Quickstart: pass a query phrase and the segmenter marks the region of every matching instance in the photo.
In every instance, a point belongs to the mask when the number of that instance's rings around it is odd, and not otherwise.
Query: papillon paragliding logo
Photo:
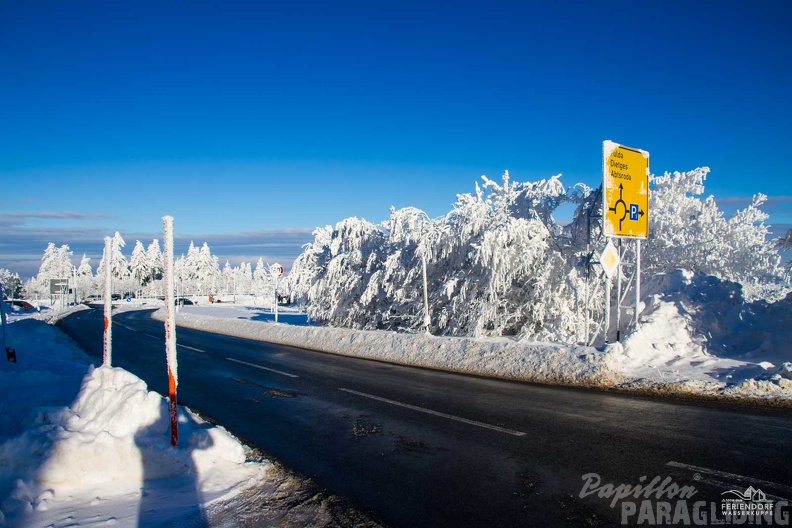
[[[749,486],[745,491],[731,490],[722,493],[722,513],[727,516],[758,516],[771,515],[773,511],[773,501],[768,499],[762,490]]]

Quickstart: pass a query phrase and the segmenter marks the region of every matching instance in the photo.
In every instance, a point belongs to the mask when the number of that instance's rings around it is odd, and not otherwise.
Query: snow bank
[[[239,318],[239,313],[223,309],[215,311],[185,306],[177,316],[177,323],[181,326],[204,331],[316,350],[336,354],[470,374],[527,381],[584,385],[610,385],[619,379],[610,366],[609,356],[590,347],[547,343],[514,341],[509,339],[441,337],[383,331],[356,330],[328,327],[298,326]],[[158,310],[153,317],[164,321],[164,310]],[[223,318],[231,314],[234,318]]]
[[[75,526],[104,523],[132,526],[164,522],[168,519],[199,516],[217,501],[228,501],[243,490],[266,479],[274,469],[270,463],[246,463],[245,448],[224,429],[210,425],[186,409],[179,409],[180,446],[170,447],[167,402],[159,395],[148,391],[145,383],[125,370],[111,367],[94,368],[85,354],[72,341],[53,326],[29,317],[9,324],[8,342],[17,349],[18,363],[0,362],[0,381],[4,389],[0,394],[0,525],[21,526]]]
[[[653,386],[685,392],[744,397],[792,399],[792,382],[789,374],[792,368],[792,294],[774,304],[766,301],[745,302],[740,284],[703,274],[679,270],[670,273],[654,275],[644,283],[644,307],[639,326],[624,340],[623,349],[613,348],[613,355],[618,368],[632,386]]]
[[[792,402],[792,295],[775,303],[761,301],[745,303],[740,285],[703,274],[680,270],[647,278],[643,286],[643,311],[639,328],[627,330],[624,342],[609,345],[604,350],[581,346],[521,341],[505,338],[436,337],[417,334],[275,324],[256,309],[239,307],[183,307],[178,316],[178,325],[199,330],[311,349],[331,353],[470,374],[527,381],[619,388],[667,394],[696,395]],[[153,317],[161,319],[165,316],[160,310]]]

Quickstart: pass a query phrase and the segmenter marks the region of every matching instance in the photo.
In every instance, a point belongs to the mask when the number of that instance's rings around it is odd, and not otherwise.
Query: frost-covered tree
[[[195,263],[196,279],[202,286],[202,291],[212,293],[216,292],[220,276],[219,261],[217,257],[212,255],[208,245],[205,241],[202,246],[198,251]]]
[[[235,283],[234,268],[231,266],[229,261],[227,260],[225,264],[221,273],[223,285],[223,290],[224,294],[235,293]]]
[[[141,287],[147,283],[150,279],[152,274],[151,269],[151,264],[149,260],[148,254],[144,248],[142,242],[136,239],[136,243],[131,255],[129,264],[131,275]]]
[[[94,288],[93,271],[90,262],[90,258],[84,254],[76,271],[76,279],[78,292],[83,298],[94,293]]]
[[[126,258],[123,254],[122,250],[125,245],[125,241],[119,232],[116,232],[111,241],[109,262],[112,277],[119,281],[124,281],[131,276],[129,265]],[[97,268],[97,276],[103,277],[106,263],[104,254]]]
[[[585,264],[596,260],[605,243],[601,225],[602,191],[580,184],[565,189],[559,175],[533,183],[512,182],[507,171],[499,183],[484,177],[482,187],[476,185],[474,193],[459,195],[452,211],[434,221],[415,208],[392,209],[390,219],[379,225],[353,218],[314,231],[314,240],[295,261],[286,283],[296,301],[305,305],[313,320],[339,326],[419,330],[424,320],[422,262],[425,257],[432,333],[452,335],[514,335],[534,339],[579,341],[601,328],[604,293],[601,268]],[[759,209],[765,197],[758,195],[749,206],[727,219],[719,212],[713,198],[700,199],[707,168],[651,178],[650,207],[650,242],[645,246],[643,264],[646,272],[690,268],[746,284],[779,282],[783,276],[776,250],[767,238],[766,215]],[[552,215],[563,202],[577,205],[572,223],[562,227]],[[634,259],[628,256],[623,267],[625,288],[633,287]]]
[[[25,289],[26,296],[36,296],[43,297],[48,296],[50,291],[49,286],[51,279],[71,279],[74,267],[71,262],[72,252],[67,244],[58,247],[53,243],[49,243],[44,252],[38,275],[26,284]]]
[[[254,269],[252,277],[252,292],[257,298],[261,298],[263,300],[263,304],[268,304],[274,295],[273,290],[273,286],[269,271],[269,267],[264,263],[263,258],[259,258]]]
[[[0,284],[2,284],[3,294],[8,298],[14,298],[19,297],[21,293],[22,283],[18,274],[4,268],[0,268]]]
[[[709,168],[704,167],[687,172],[666,173],[662,176],[651,176],[649,202],[650,212],[649,237],[644,254],[646,270],[669,271],[679,268],[702,272],[746,285],[757,282],[767,283],[782,280],[783,274],[777,249],[768,237],[767,214],[759,209],[767,197],[758,193],[749,206],[728,218],[719,209],[713,196],[702,197]]]
[[[152,282],[161,279],[164,271],[164,259],[162,251],[160,247],[158,239],[153,239],[151,243],[148,246],[146,252],[151,275],[149,280]]]

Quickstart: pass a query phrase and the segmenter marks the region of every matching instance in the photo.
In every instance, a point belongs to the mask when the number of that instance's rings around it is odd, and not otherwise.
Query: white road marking
[[[226,358],[227,360],[238,363],[246,365],[271,372],[279,374],[293,378],[299,378],[299,376],[294,374],[289,373],[267,367],[239,360],[232,358]]]
[[[204,350],[177,343],[177,347],[180,347],[195,351],[203,353],[205,353],[205,351]]]
[[[734,490],[740,486],[733,483],[724,482],[697,474],[694,478],[695,483],[704,483],[723,490],[726,491]],[[787,501],[789,500],[769,493],[765,493],[766,497],[774,501]]]
[[[792,487],[764,480],[716,470],[695,466],[673,461],[669,461],[666,465],[672,467],[679,468],[727,479],[731,479],[747,483],[755,487],[767,487],[783,491],[792,495]]]
[[[163,339],[162,337],[156,336],[146,333],[143,334],[146,335],[146,336],[155,339]]]
[[[348,393],[390,404],[436,416],[496,431],[517,436],[525,436],[526,433],[505,428],[472,420],[440,412],[425,408],[404,403],[373,395],[345,388],[339,388],[339,390]]]

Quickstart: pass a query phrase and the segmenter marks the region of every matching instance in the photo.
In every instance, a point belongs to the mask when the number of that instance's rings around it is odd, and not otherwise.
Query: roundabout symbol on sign
[[[639,204],[630,204],[628,209],[627,203],[623,199],[623,185],[619,184],[619,198],[609,210],[618,216],[620,205],[621,203],[622,214],[619,220],[619,230],[622,231],[622,223],[627,217],[629,211],[629,217],[631,221],[636,221],[646,213],[639,208]]]

